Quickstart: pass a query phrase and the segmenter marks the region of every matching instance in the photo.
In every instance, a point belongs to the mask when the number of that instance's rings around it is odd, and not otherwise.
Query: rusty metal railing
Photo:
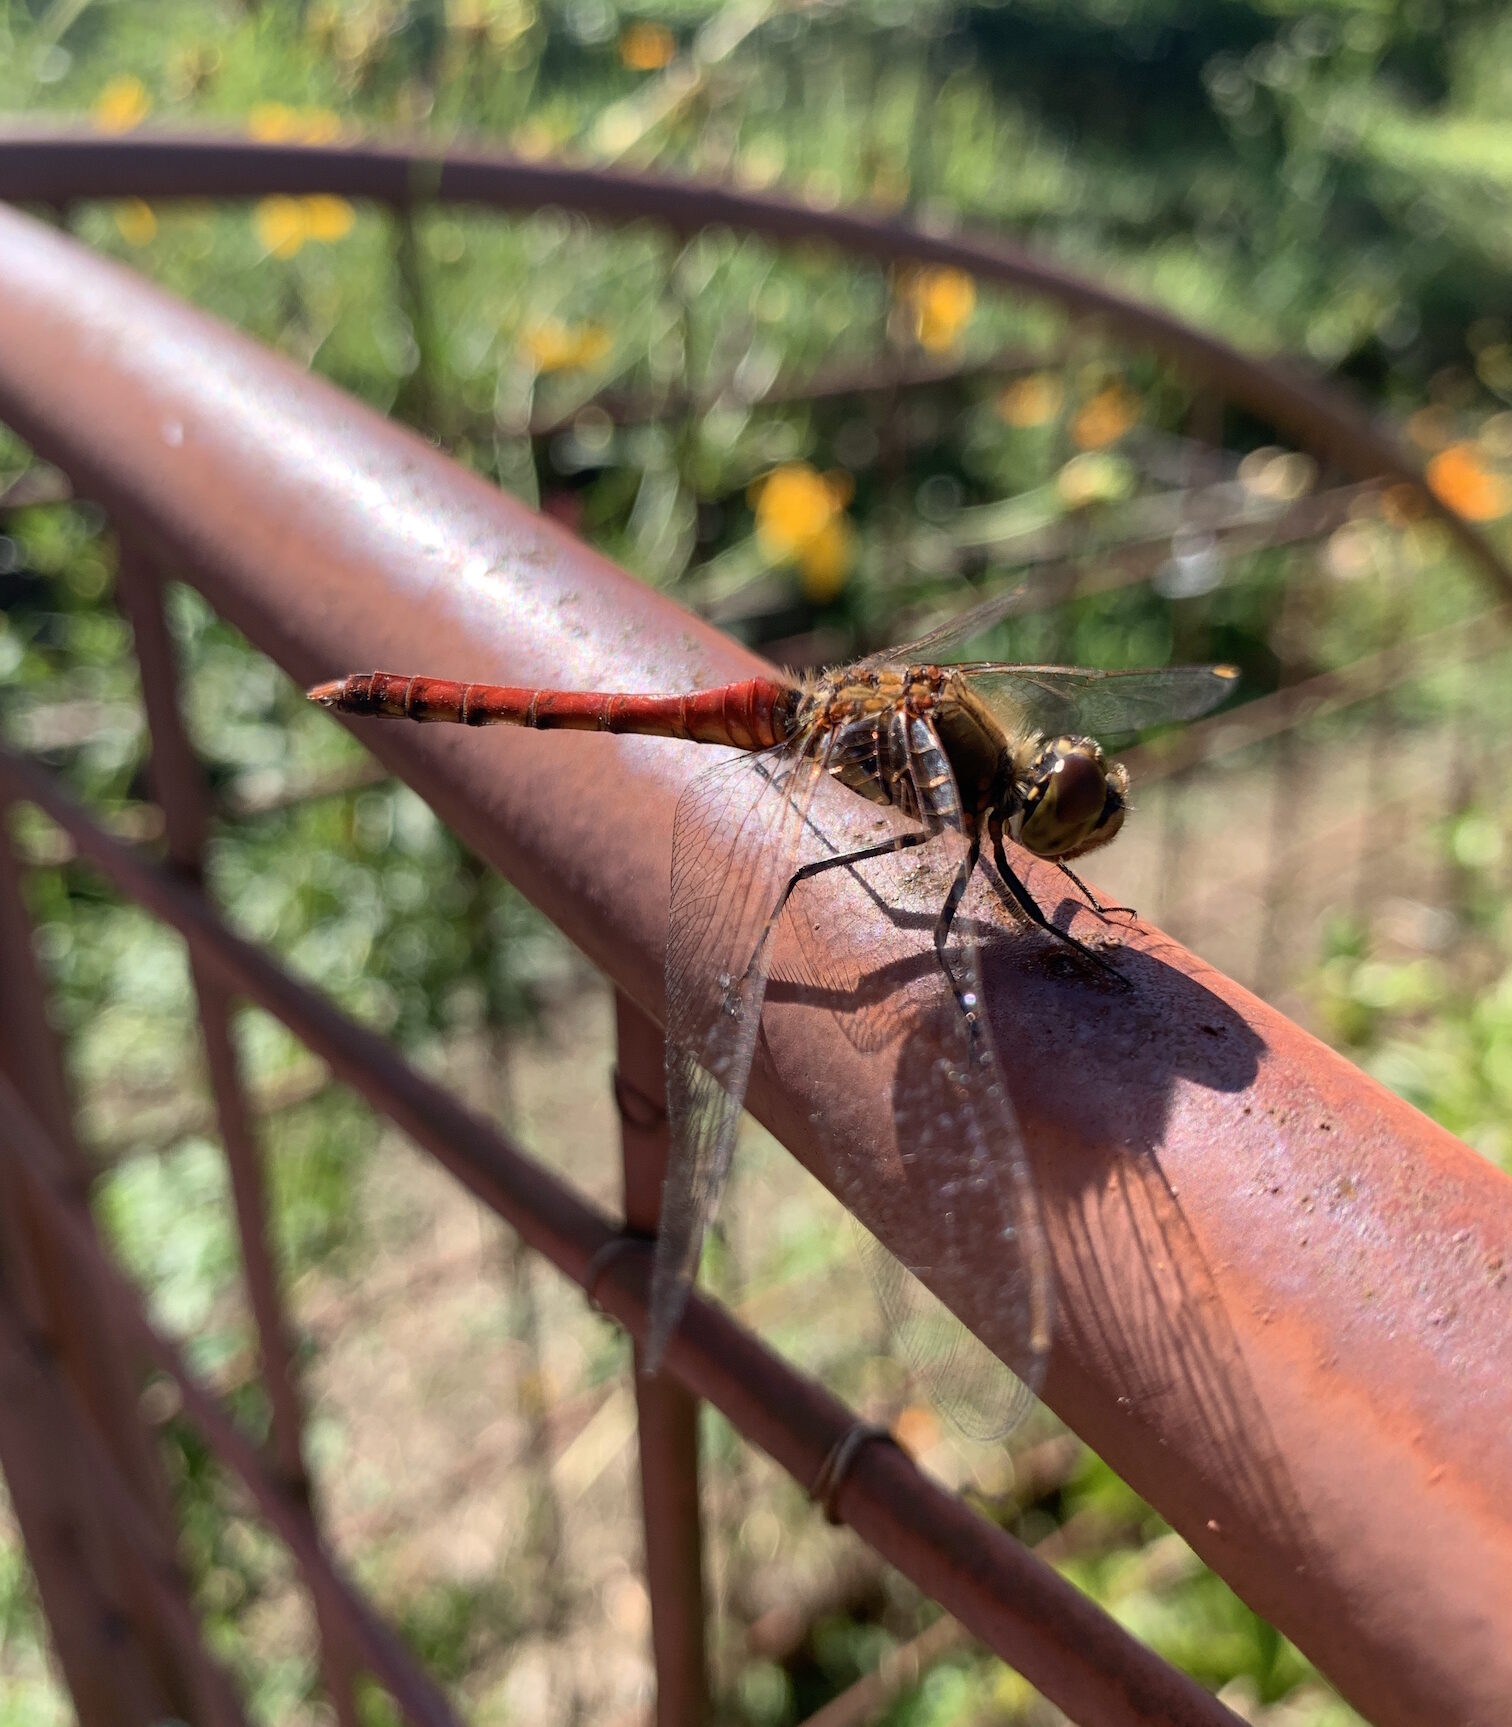
[[[1063,1306],[1047,1398],[1251,1600],[1299,1642],[1373,1719],[1406,1722],[1447,1706],[1469,1714],[1508,1689],[1498,1625],[1509,1603],[1507,1298],[1501,1266],[1512,1213],[1512,1184],[1282,1019],[1153,933],[1130,941],[1131,999],[1108,1000],[1038,971],[1011,935],[989,954],[990,1002],[1045,1196]],[[104,505],[146,565],[193,581],[232,622],[302,682],[351,663],[384,664],[424,637],[436,671],[497,671],[543,683],[633,681],[664,688],[739,675],[755,662],[418,442],[53,233],[0,215],[12,291],[0,325],[0,415]],[[382,758],[554,917],[649,1018],[659,1015],[670,809],[689,765],[678,752],[623,751],[607,776],[600,739],[545,738],[529,760],[485,738],[402,732],[374,739]],[[1216,1705],[1190,1691],[1161,1695],[1126,1643],[1061,1619],[1037,1587],[1019,1599],[1045,1624],[997,1620],[1018,1589],[1006,1549],[954,1503],[931,1498],[887,1447],[863,1449],[838,1507],[863,1535],[1002,1648],[1053,1698],[1084,1719],[1166,1720]],[[794,1004],[774,1003],[751,1105],[822,1179],[830,1172],[810,1118],[825,1115],[829,1142],[891,1179],[894,1149],[872,1100],[887,1096],[898,1049],[863,1055]],[[84,852],[195,937],[221,985],[271,1003],[316,1042],[327,1034],[370,1093],[381,1084],[413,1133],[442,1105],[347,1028],[339,1035],[222,930],[192,887],[148,869],[11,766],[9,795],[50,804]],[[730,1377],[755,1359],[703,1309],[671,1357],[674,1372],[808,1481],[838,1428],[804,1416],[821,1394]],[[539,1246],[561,1200],[528,1164],[515,1170],[528,1203],[506,1192],[501,1146],[444,1112],[429,1143]],[[606,1269],[600,1298],[633,1326],[641,1269],[626,1256]],[[612,1227],[600,1220],[552,1256],[580,1276]],[[931,1256],[921,1239],[889,1243],[916,1264]],[[36,1148],[30,1123],[13,1113],[12,1135]],[[1079,1637],[1113,1652],[1094,1670]],[[1426,1551],[1416,1535],[1431,1518],[1440,1536]],[[1078,1084],[1054,1083],[1074,1060]]]

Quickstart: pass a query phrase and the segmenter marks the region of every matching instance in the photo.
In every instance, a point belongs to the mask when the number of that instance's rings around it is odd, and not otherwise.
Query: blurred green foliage
[[[609,0],[226,0],[0,0],[9,109],[82,118],[107,134],[161,121],[320,141],[364,131],[497,139],[522,154],[667,169],[1014,235],[1249,346],[1292,352],[1403,420],[1453,502],[1486,522],[1512,507],[1512,329],[1505,311],[1510,23],[1499,3],[1384,7],[1364,0],[1015,0],[1015,4],[615,5]],[[1188,483],[1201,395],[1158,362],[943,271],[910,276],[714,231],[682,244],[647,226],[607,235],[557,211],[514,220],[449,208],[398,218],[324,198],[225,205],[95,204],[68,214],[79,235],[392,413],[731,629],[801,660],[878,645],[922,613],[1059,558],[1080,572],[1149,533],[1150,502]],[[461,1036],[512,1034],[577,973],[560,936],[467,857],[414,794],[370,775],[360,750],[185,588],[168,595],[186,715],[217,808],[208,886],[235,927],[430,1064]],[[100,1218],[162,1319],[255,1431],[264,1429],[222,1164],[209,1120],[174,1124],[171,1105],[206,1100],[188,969],[178,940],[102,891],[38,819],[21,824],[40,951],[99,1176]],[[1442,822],[1443,903],[1410,898],[1334,922],[1311,997],[1335,1039],[1389,1083],[1505,1164],[1512,1079],[1506,819],[1472,799]],[[131,838],[156,841],[130,633],[112,606],[115,545],[100,511],[75,501],[0,504],[0,729]],[[1287,1721],[1331,1727],[1351,1719],[1283,1641],[1247,1611],[1101,1466],[1093,1462],[1042,1516],[1092,1514],[1135,1535],[1069,1564],[1073,1576],[1170,1657],[1250,1709],[1288,1700]],[[1294,560],[1267,546],[1234,560],[1243,579],[1183,590],[1179,560],[1114,592],[1052,591],[1003,646],[1014,656],[1129,665],[1204,654],[1238,661],[1257,691],[1280,682]],[[287,1276],[365,1261],[355,1197],[375,1131],[367,1110],[331,1087],[303,1085],[308,1059],[279,1027],[248,1012],[237,1045],[265,1121],[277,1247]],[[161,1420],[202,1610],[265,1720],[285,1720],[313,1694],[312,1659],[258,1648],[258,1609],[286,1593],[286,1562],[235,1504],[192,1429],[169,1408]],[[1393,638],[1407,587],[1418,628],[1451,626],[1484,601],[1426,527],[1370,509],[1329,541],[1335,599],[1309,613],[1291,676],[1343,666]],[[724,1703],[732,1720],[786,1723],[859,1675],[921,1622],[911,1596],[886,1619],[821,1626],[804,1670],[748,1660]],[[442,1678],[462,1681],[481,1628],[524,1630],[532,1604],[502,1584],[418,1598],[404,1630]],[[964,1654],[938,1666],[887,1718],[898,1724],[1045,1717],[999,1666]],[[1,1722],[61,1719],[36,1660],[37,1623],[15,1547],[0,1547]],[[1251,502],[1305,493],[1265,450],[1272,433],[1231,410],[1200,435],[1233,457]],[[1394,723],[1423,730],[1457,713],[1456,695],[1431,678],[1395,698]],[[0,428],[0,494],[44,471]],[[712,1469],[735,1467],[728,1435],[711,1446]],[[1329,721],[1348,746],[1360,722]]]

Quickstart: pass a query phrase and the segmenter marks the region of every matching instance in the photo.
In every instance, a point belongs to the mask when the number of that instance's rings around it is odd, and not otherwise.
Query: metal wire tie
[[[809,1492],[811,1500],[821,1508],[828,1523],[838,1525],[843,1521],[839,1515],[836,1503],[837,1495],[859,1452],[867,1443],[883,1440],[901,1452],[902,1448],[889,1428],[857,1420],[848,1427],[826,1454]]]
[[[596,1288],[604,1273],[613,1261],[626,1249],[636,1247],[654,1248],[655,1237],[638,1231],[624,1229],[605,1240],[592,1254],[585,1268],[581,1285],[590,1306],[595,1312],[604,1313],[603,1308],[596,1296]]]

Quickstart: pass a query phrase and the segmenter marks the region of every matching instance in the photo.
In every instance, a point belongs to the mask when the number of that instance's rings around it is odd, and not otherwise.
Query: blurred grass
[[[247,5],[0,2],[0,57],[13,110],[81,117],[108,135],[159,122],[309,139],[392,129],[440,140],[485,134],[526,155],[653,166],[1014,234],[1241,342],[1300,355],[1403,423],[1455,503],[1494,524],[1512,503],[1512,334],[1505,311],[1507,22],[1495,5],[1393,11],[1349,0],[1197,7],[1166,1],[617,7],[604,0],[403,0]],[[1076,594],[1076,580],[1128,541],[1147,502],[1191,485],[1204,439],[1250,503],[1292,487],[1265,430],[1230,412],[1202,433],[1202,397],[1157,362],[945,272],[890,272],[720,232],[677,243],[647,226],[604,235],[557,211],[515,220],[441,209],[399,219],[327,198],[247,206],[88,204],[68,215],[78,234],[398,417],[746,638],[794,659],[842,656],[1057,556],[1073,565],[1071,591],[1008,631],[1007,654],[1129,665],[1205,653],[1238,661],[1257,692],[1284,678],[1278,631],[1301,565],[1277,546],[1235,555],[1216,591],[1183,590],[1202,556],[1115,591]],[[219,807],[209,882],[233,925],[510,1120],[503,1051],[526,1084],[532,1027],[592,989],[581,963],[517,895],[473,864],[412,793],[368,776],[361,752],[186,590],[173,590],[171,624],[185,666],[184,708]],[[169,1324],[255,1428],[263,1422],[181,947],[67,861],[43,824],[26,824],[33,913],[111,1236]],[[1423,838],[1449,885],[1336,915],[1302,994],[1354,1057],[1504,1164],[1512,1029],[1505,817],[1471,796]],[[81,502],[0,507],[0,728],[134,838],[154,838],[135,663],[111,598],[115,549],[99,510]],[[1039,1534],[1084,1515],[1126,1535],[1067,1564],[1137,1631],[1257,1719],[1326,1727],[1352,1719],[1290,1647],[1247,1611],[1094,1459],[1025,1520]],[[237,1035],[250,1085],[264,1099],[277,1237],[290,1286],[353,1289],[427,1235],[372,1207],[394,1176],[382,1132],[261,1015],[244,1014]],[[807,1509],[711,1423],[724,1712],[746,1723],[791,1722],[916,1633],[928,1610],[896,1583],[780,1662],[745,1651],[733,1629],[776,1578],[804,1575]],[[314,1665],[283,1566],[175,1411],[161,1423],[204,1617],[266,1720],[311,1719]],[[545,1570],[464,1578],[422,1572],[380,1543],[364,1572],[419,1651],[491,1720],[520,1708],[500,1676],[568,1625]],[[1334,578],[1291,675],[1341,665],[1393,638],[1406,589],[1420,628],[1465,618],[1484,599],[1428,528],[1376,502],[1331,532],[1322,559]],[[520,1372],[511,1397],[607,1386],[619,1356],[541,1319],[518,1269],[494,1270],[510,1298],[477,1322]],[[962,1650],[892,1707],[895,1723],[1052,1718],[1011,1674]],[[0,1721],[63,1718],[39,1665],[36,1614],[15,1545],[0,1547]],[[831,1232],[797,1209],[770,1262],[715,1247],[710,1274],[777,1290],[828,1272]],[[1461,689],[1439,676],[1396,696],[1392,723],[1425,737],[1465,723]],[[377,1411],[344,1403],[337,1385],[316,1417],[314,1446],[335,1473]],[[0,430],[0,491],[38,476],[27,451]],[[774,1327],[796,1351],[817,1342],[798,1297]],[[315,1385],[337,1342],[312,1323],[301,1347]],[[1344,753],[1364,743],[1359,714],[1321,734]],[[825,1372],[866,1374],[818,1336]],[[775,1536],[750,1506],[780,1505]]]

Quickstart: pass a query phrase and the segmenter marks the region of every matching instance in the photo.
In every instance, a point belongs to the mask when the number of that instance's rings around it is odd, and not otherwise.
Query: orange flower
[[[940,1443],[943,1436],[940,1422],[932,1410],[920,1404],[911,1404],[900,1412],[895,1425],[895,1436],[900,1446],[913,1458],[933,1450]]]
[[[109,134],[122,134],[137,127],[152,109],[151,99],[142,81],[133,74],[122,74],[109,79],[92,106],[92,119],[97,130]]]
[[[849,474],[822,475],[806,463],[794,462],[776,469],[753,488],[758,546],[770,562],[797,564],[804,594],[817,605],[834,600],[843,589],[855,559],[855,529],[844,511],[853,490]]]
[[[1482,464],[1472,444],[1460,442],[1449,445],[1432,458],[1427,465],[1427,481],[1430,489],[1439,500],[1462,517],[1472,521],[1489,521],[1512,512],[1512,488],[1503,477],[1490,471]]]
[[[1022,377],[1009,384],[1000,394],[997,404],[998,414],[1010,426],[1021,429],[1042,425],[1054,419],[1061,407],[1064,391],[1062,380],[1053,373],[1041,372]]]
[[[653,71],[665,67],[674,59],[677,49],[676,39],[671,30],[656,22],[638,22],[627,26],[619,40],[619,55],[622,65],[633,71]]]
[[[1071,429],[1073,441],[1083,450],[1101,449],[1121,439],[1139,419],[1140,400],[1121,383],[1116,382],[1103,388],[1079,409],[1073,420]]]
[[[920,345],[930,352],[945,352],[955,346],[973,314],[976,300],[974,281],[967,273],[949,267],[927,267],[909,273],[902,282],[902,297],[912,311],[915,335]]]
[[[602,360],[613,349],[613,338],[605,327],[595,322],[569,326],[556,319],[548,319],[524,334],[520,345],[540,373],[587,368]]]

